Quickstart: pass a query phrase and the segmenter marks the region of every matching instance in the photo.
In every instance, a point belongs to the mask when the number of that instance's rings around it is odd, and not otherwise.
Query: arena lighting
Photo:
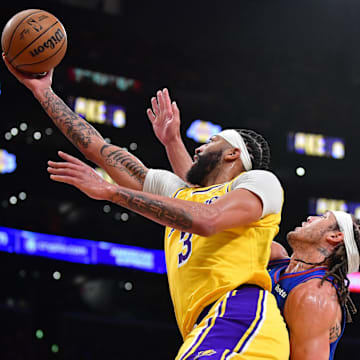
[[[360,293],[360,272],[355,272],[357,273],[352,273],[348,275],[348,278],[350,282],[349,288],[351,292],[353,292]]]
[[[21,131],[25,131],[29,128],[28,127],[27,123],[23,122],[25,123],[21,123],[20,126],[19,125]]]
[[[160,250],[149,249],[112,243],[65,237],[26,231],[4,227],[0,227],[0,251],[19,254],[40,256],[70,262],[88,264],[103,264],[113,266],[118,266],[138,269],[144,271],[162,274],[166,272],[164,251]]]
[[[304,176],[306,172],[304,168],[303,167],[300,167],[296,168],[296,174],[300,177]]]
[[[16,196],[11,196],[9,199],[9,203],[12,205],[16,205],[18,201]]]
[[[344,140],[340,138],[330,137],[320,134],[315,134],[300,132],[290,132],[287,137],[287,147],[290,152],[297,152],[295,153],[311,156],[325,157],[337,159],[343,159],[345,156],[345,144]]]
[[[54,271],[52,275],[54,280],[60,280],[61,278],[61,273],[58,271]]]
[[[336,199],[320,198],[311,198],[309,201],[309,213],[319,215],[323,214],[327,211],[331,210],[332,211],[345,211],[353,214],[356,218],[360,219],[360,202],[349,201]]]
[[[104,205],[103,209],[104,213],[110,213],[111,211],[111,206],[107,204],[108,205]]]
[[[198,119],[193,122],[188,129],[186,133],[187,137],[192,139],[200,143],[206,143],[209,139],[210,137],[215,135],[219,133],[222,129],[220,125],[217,125],[207,121],[203,121]]]
[[[59,351],[59,346],[57,344],[53,344],[51,347],[51,351],[54,353],[58,353]]]
[[[138,146],[137,143],[133,142],[129,145],[130,150],[134,151],[137,150]]]
[[[48,128],[45,130],[45,134],[49,136],[53,134],[53,129],[52,128]]]
[[[24,192],[20,192],[18,196],[19,196],[19,199],[23,201],[26,200],[27,196],[28,195]]]
[[[126,115],[125,108],[121,106],[117,105],[113,105],[106,102],[102,100],[91,99],[83,97],[69,97],[69,104],[76,113],[83,117],[88,121],[93,123],[110,125],[114,127],[119,128],[125,127],[126,123]]]
[[[36,338],[38,339],[42,339],[44,337],[44,333],[43,330],[39,329],[37,329],[35,333]]]
[[[164,252],[160,250],[146,249],[138,247],[121,245],[119,244],[72,238],[44,234],[25,231],[4,227],[0,227],[0,250],[5,252],[39,256],[77,263],[90,264],[101,264],[133,268],[144,271],[162,274],[166,273],[165,259]],[[350,290],[353,292],[360,292],[360,273],[356,272],[348,275],[350,282]],[[61,279],[61,274],[58,270],[53,273],[54,280]],[[132,289],[133,285],[130,281],[127,285],[129,291]],[[44,337],[42,330],[38,330],[40,336]]]
[[[42,136],[41,132],[39,131],[35,131],[33,134],[33,138],[36,140],[40,140]]]
[[[120,219],[124,222],[125,222],[129,220],[129,217],[128,213],[124,212],[123,214],[122,212]]]
[[[10,153],[3,149],[0,149],[0,173],[3,174],[7,173],[11,173],[15,171],[17,167],[16,161],[16,157],[15,155]]]
[[[133,283],[130,281],[120,281],[119,284],[120,288],[121,288],[125,291],[131,291],[134,287]]]
[[[142,83],[137,80],[109,74],[102,73],[80,68],[70,68],[68,72],[70,80],[74,82],[87,84],[91,83],[97,86],[102,87],[109,87],[118,90],[122,92],[127,91],[132,91],[139,92],[142,87]]]

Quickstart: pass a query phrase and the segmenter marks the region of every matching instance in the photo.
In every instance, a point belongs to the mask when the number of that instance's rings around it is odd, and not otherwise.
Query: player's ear
[[[335,247],[335,246],[344,241],[344,236],[343,232],[342,232],[338,230],[334,230],[334,231],[329,232],[327,236],[326,237],[326,241],[331,245]]]
[[[238,159],[239,157],[240,159],[240,149],[238,148],[229,148],[224,151],[224,159],[227,161],[233,161]]]

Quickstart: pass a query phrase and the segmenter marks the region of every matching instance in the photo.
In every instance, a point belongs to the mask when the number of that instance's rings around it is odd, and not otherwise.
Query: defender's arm
[[[285,248],[279,243],[275,241],[273,241],[271,245],[271,253],[269,262],[270,261],[284,259],[289,258],[289,256]]]
[[[286,302],[284,312],[285,319],[288,325],[290,333],[290,340],[291,360],[328,360],[330,351],[329,331],[336,321],[336,314],[339,309],[339,305],[333,297],[335,294],[331,284],[326,282],[320,287],[320,279],[314,279],[298,286],[290,293]]]

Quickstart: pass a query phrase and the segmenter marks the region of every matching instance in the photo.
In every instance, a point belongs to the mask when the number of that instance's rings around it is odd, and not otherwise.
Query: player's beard
[[[203,155],[198,155],[198,160],[190,169],[187,173],[186,176],[187,181],[193,185],[206,186],[205,181],[208,175],[217,167],[221,160],[223,151],[219,150],[220,151],[215,151],[207,153]]]

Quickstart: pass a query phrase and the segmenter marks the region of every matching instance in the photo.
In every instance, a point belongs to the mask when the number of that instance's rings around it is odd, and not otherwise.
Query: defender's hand
[[[154,97],[151,99],[152,109],[148,108],[147,113],[149,119],[152,124],[155,135],[164,146],[170,145],[172,141],[180,136],[180,113],[175,101],[171,103],[171,101],[168,90],[165,88],[162,92],[160,89],[157,93],[157,98]]]

